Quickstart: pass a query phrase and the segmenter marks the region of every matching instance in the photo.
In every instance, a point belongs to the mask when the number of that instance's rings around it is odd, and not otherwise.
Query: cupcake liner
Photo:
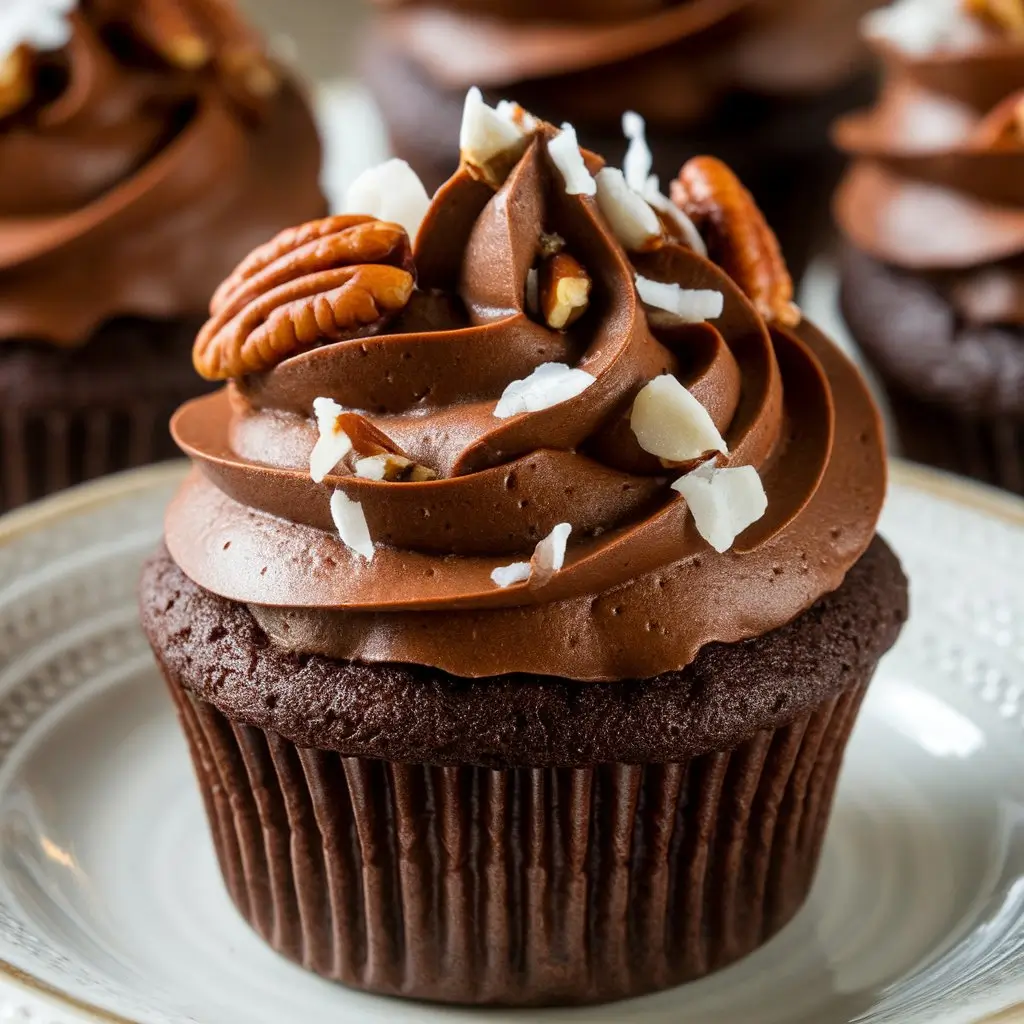
[[[179,453],[171,438],[166,425],[180,402],[176,399],[159,404],[30,413],[12,409],[0,415],[0,513],[82,482],[111,473],[175,457]]]
[[[167,424],[179,404],[211,388],[196,376],[191,364],[191,346],[201,321],[197,318],[163,322],[120,319],[103,325],[83,347],[68,350],[41,343],[0,341],[0,512],[102,475],[180,456]]]
[[[587,769],[446,767],[394,763],[299,747],[275,733],[235,722],[169,680],[190,747],[227,889],[242,915],[277,952],[321,975],[367,991],[449,1003],[519,1005],[593,1003],[640,995],[704,975],[750,952],[786,924],[800,907],[814,878],[844,749],[868,683],[856,684],[783,728],[761,732],[733,750],[709,753],[681,764],[603,764]]]
[[[982,481],[1024,495],[1024,421],[1008,416],[966,416],[953,409],[923,401],[889,385],[887,390],[899,441],[900,454],[909,459]]]

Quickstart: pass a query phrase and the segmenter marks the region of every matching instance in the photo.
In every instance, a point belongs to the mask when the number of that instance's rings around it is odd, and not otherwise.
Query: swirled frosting
[[[1024,324],[1024,38],[1007,34],[946,4],[946,21],[939,20],[937,4],[929,36],[904,40],[899,33],[868,37],[887,67],[885,86],[877,107],[841,120],[834,131],[838,144],[855,159],[836,196],[835,211],[841,228],[854,246],[884,263],[931,276],[965,322],[979,324]]]
[[[858,18],[878,0],[643,0],[603,0],[599,2],[519,0],[456,0],[443,4],[406,0],[383,0],[382,35],[436,83],[457,93],[472,85],[501,90],[513,88],[524,104],[543,112],[549,107],[577,122],[592,125],[613,125],[624,106],[636,109],[658,126],[686,126],[710,116],[729,93],[746,92],[769,96],[812,94],[844,83],[864,59],[854,31]]]
[[[173,66],[125,34],[125,5],[113,0],[84,0],[70,15],[71,41],[61,50],[33,55],[27,103],[0,115],[0,339],[28,339],[66,346],[82,345],[104,320],[127,316],[162,318],[202,316],[214,288],[241,256],[269,234],[291,223],[321,214],[325,205],[318,186],[320,147],[304,98],[287,81],[255,105],[242,104],[211,70]]]
[[[878,415],[857,371],[814,326],[769,324],[721,267],[671,238],[651,252],[626,254],[590,195],[570,195],[547,145],[555,130],[541,124],[504,182],[485,183],[465,165],[434,197],[415,242],[416,291],[406,310],[379,330],[316,345],[181,408],[171,428],[195,467],[166,514],[166,542],[178,566],[202,587],[249,606],[273,642],[288,649],[368,662],[416,663],[468,678],[526,671],[578,680],[629,680],[683,668],[707,643],[740,641],[783,626],[839,584],[873,538],[886,480]],[[672,373],[704,407],[729,446],[721,466],[755,466],[768,498],[767,512],[720,555],[701,537],[686,501],[670,485],[680,474],[641,449],[629,423],[634,399],[648,381]],[[312,403],[324,397],[357,414],[434,478],[418,482],[365,479],[340,466],[320,484],[311,480],[310,455],[318,436]],[[531,314],[526,294],[538,248],[555,233],[591,277],[589,307],[566,331],[553,330]],[[590,387],[556,404],[499,419],[495,407],[509,385],[547,363],[562,363],[592,376]],[[651,315],[637,297],[636,274],[649,280],[722,294],[723,310],[713,322],[685,323]],[[525,558],[561,522],[572,528],[562,568],[526,581],[497,586],[491,573]],[[342,543],[331,516],[333,493],[361,506],[375,549],[369,561]],[[584,153],[591,173],[602,163]]]

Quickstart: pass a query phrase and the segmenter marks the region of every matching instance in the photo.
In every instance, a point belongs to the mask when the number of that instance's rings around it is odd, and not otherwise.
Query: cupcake
[[[246,252],[276,230],[326,212],[319,186],[320,145],[306,102],[227,1],[206,0],[8,0],[0,11],[0,411],[0,509],[9,508],[87,478],[176,454],[165,424],[177,404],[205,390],[191,368],[190,349],[216,286]]]
[[[878,107],[838,122],[835,138],[855,159],[837,194],[834,211],[847,240],[841,266],[843,311],[855,337],[888,394],[904,455],[1024,494],[1024,0],[903,0],[867,21],[868,38],[884,58],[888,76]]]
[[[855,34],[858,18],[880,0],[601,0],[598,4],[576,0],[455,0],[429,4],[414,0],[379,0],[381,11],[365,60],[368,80],[387,123],[395,153],[409,161],[431,189],[447,178],[458,166],[454,156],[462,99],[468,87],[479,84],[492,99],[512,92],[538,116],[571,119],[583,143],[619,164],[625,154],[619,121],[623,108],[640,112],[664,142],[655,170],[666,182],[687,158],[713,152],[734,168],[756,197],[798,274],[828,229],[828,202],[840,170],[839,158],[828,143],[828,128],[834,117],[871,99],[871,82],[865,71],[866,54]]]
[[[492,110],[475,91],[467,100],[460,170],[430,199],[408,166],[395,160],[355,183],[347,213],[288,231],[254,252],[219,289],[194,351],[199,371],[228,385],[181,408],[171,429],[194,467],[167,511],[164,547],[145,566],[140,593],[142,621],[181,717],[227,888],[240,912],[273,948],[315,973],[375,993],[462,1004],[536,1005],[597,1003],[652,992],[714,971],[757,948],[799,910],[814,876],[845,746],[870,678],[906,618],[906,584],[896,558],[874,532],[886,485],[880,418],[857,371],[797,309],[779,247],[749,194],[721,161],[697,157],[682,169],[668,198],[653,190],[643,124],[635,121],[624,173],[579,147],[572,127],[555,128],[509,103]]]

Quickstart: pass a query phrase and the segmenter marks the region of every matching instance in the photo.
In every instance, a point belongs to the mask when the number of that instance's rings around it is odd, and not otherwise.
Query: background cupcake
[[[431,202],[406,166],[395,160],[357,182],[348,200],[368,212],[305,224],[252,253],[219,291],[195,349],[196,366],[228,388],[182,407],[172,429],[195,467],[167,512],[166,547],[148,563],[141,585],[142,619],[187,733],[227,887],[240,911],[274,948],[321,975],[376,992],[457,1003],[591,1003],[654,991],[725,966],[772,936],[801,906],[813,878],[846,741],[876,664],[906,617],[906,585],[894,556],[874,534],[886,482],[879,417],[856,370],[799,312],[778,246],[748,194],[723,164],[707,157],[686,164],[667,199],[652,189],[642,123],[633,120],[625,174],[581,153],[571,127],[559,131],[509,103],[494,111],[474,91],[466,102],[461,170]]]
[[[381,0],[376,32],[365,60],[369,81],[388,124],[394,148],[433,188],[455,170],[453,152],[465,90],[479,84],[491,101],[512,93],[539,116],[567,118],[575,125],[583,143],[619,165],[625,151],[619,122],[624,108],[641,113],[663,141],[655,170],[668,182],[687,158],[699,153],[715,153],[732,166],[752,191],[781,240],[791,266],[799,273],[827,224],[827,203],[840,166],[827,141],[828,126],[837,115],[870,98],[865,56],[855,32],[858,18],[879,0],[607,0],[589,4],[574,0],[451,0],[445,3],[423,3],[416,0]]]
[[[1024,4],[1019,0],[904,0],[867,21],[868,38],[885,60],[887,78],[878,107],[839,122],[835,138],[856,159],[835,200],[836,216],[847,240],[842,269],[843,310],[852,331],[889,394],[903,451],[912,458],[1024,493]]]
[[[7,508],[83,479],[174,454],[165,421],[173,407],[201,389],[191,370],[190,348],[214,287],[240,257],[267,234],[325,209],[318,185],[320,148],[306,103],[230,5],[216,0],[19,0],[0,9],[0,508]]]

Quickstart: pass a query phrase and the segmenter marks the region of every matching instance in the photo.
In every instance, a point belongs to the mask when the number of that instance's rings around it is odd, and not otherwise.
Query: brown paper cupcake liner
[[[239,911],[275,950],[312,971],[359,989],[441,1002],[516,1005],[591,1003],[639,995],[699,977],[752,951],[788,922],[803,903],[815,873],[845,747],[867,682],[850,688],[782,729],[761,732],[732,750],[707,754],[680,764],[603,764],[588,769],[444,767],[345,757],[330,751],[299,748],[278,734],[233,722],[211,705],[170,684],[191,749],[226,886]]]
[[[1024,494],[1024,422],[1011,417],[968,417],[948,408],[921,400],[889,385],[888,394],[899,441],[900,453],[906,458],[978,480],[1020,494]]]
[[[0,513],[85,481],[111,473],[175,457],[180,454],[169,434],[167,423],[180,402],[176,399],[159,404],[141,404],[82,410],[27,413],[20,410],[7,410],[0,414]]]
[[[117,320],[102,325],[84,346],[66,350],[51,344],[0,340],[0,511],[5,511],[76,484],[114,472],[180,456],[167,428],[171,415],[181,403],[211,388],[192,369],[191,348],[202,318],[187,318],[175,321]]]

